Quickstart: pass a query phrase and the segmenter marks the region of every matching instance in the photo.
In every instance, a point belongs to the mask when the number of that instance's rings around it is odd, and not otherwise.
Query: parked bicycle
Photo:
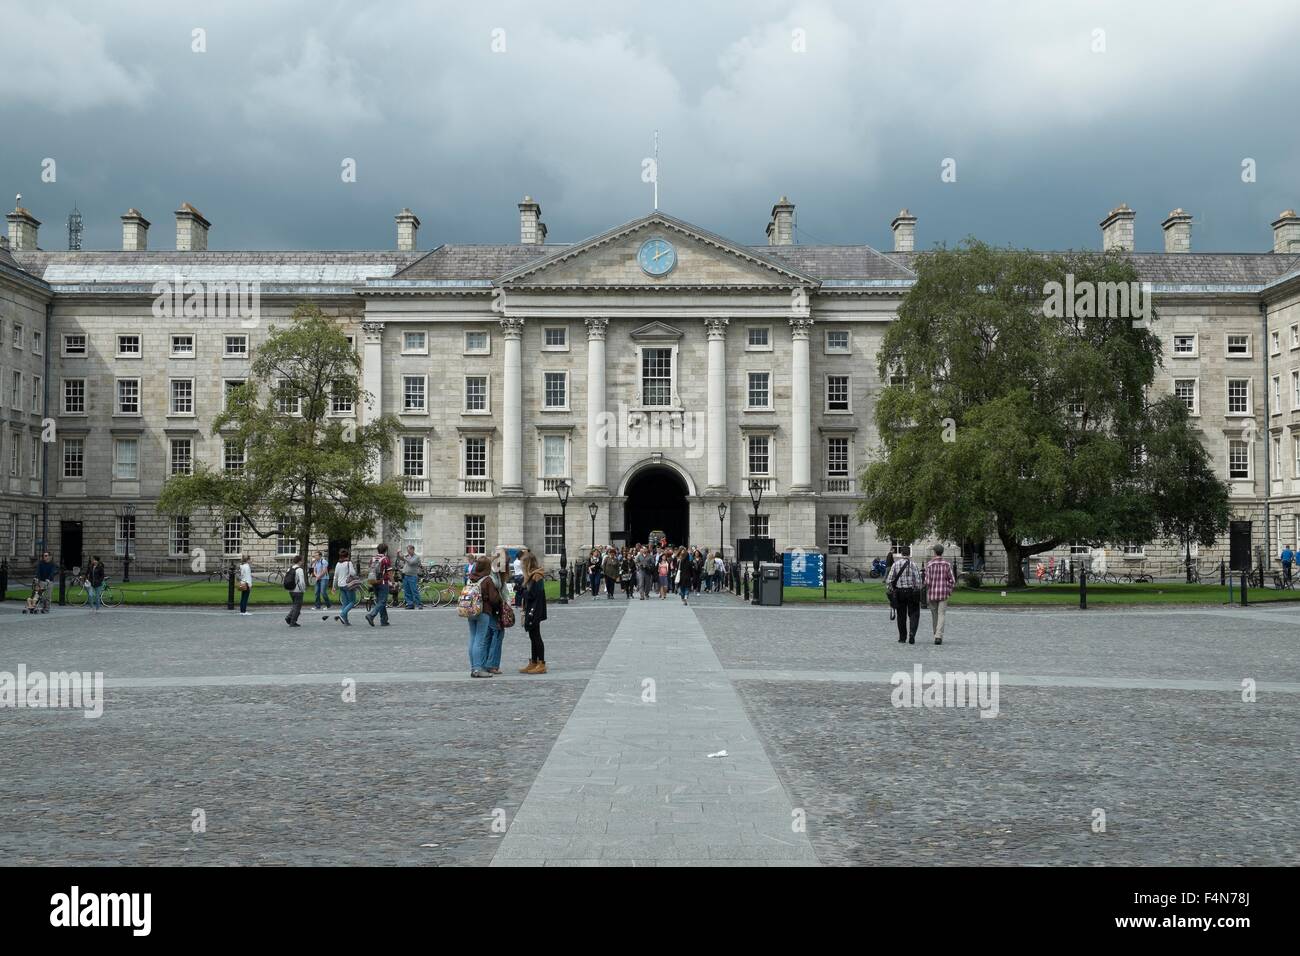
[[[89,606],[90,594],[90,587],[87,578],[83,575],[76,579],[67,600],[69,605],[79,607]],[[101,590],[100,599],[101,606],[108,608],[115,608],[120,606],[122,602],[122,596],[118,589],[114,587],[106,580]]]

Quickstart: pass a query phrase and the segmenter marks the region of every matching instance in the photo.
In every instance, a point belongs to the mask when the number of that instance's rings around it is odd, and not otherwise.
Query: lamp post
[[[592,528],[591,549],[595,550],[595,523],[599,508],[598,504],[594,502],[590,502],[588,505],[588,510],[591,517]]]
[[[131,549],[134,537],[134,524],[135,508],[134,504],[128,502],[122,506],[119,512],[119,524],[122,518],[131,518],[130,525],[121,529],[125,532],[123,536],[124,557],[123,572],[123,583],[129,583]]]
[[[562,514],[560,558],[560,604],[568,604],[568,590],[566,582],[566,563],[567,559],[566,544],[566,529],[565,514],[571,488],[571,482],[567,479],[561,479],[557,483],[555,488],[560,505]]]
[[[728,508],[726,502],[720,502],[717,507],[720,525],[720,548],[719,555],[725,559],[725,536],[724,521]]]
[[[751,479],[749,483],[749,490],[754,510],[753,520],[750,531],[750,539],[753,550],[754,567],[753,572],[755,584],[754,597],[754,603],[758,602],[757,582],[760,571],[760,564],[756,541],[757,520],[763,490],[762,482],[756,479]]]

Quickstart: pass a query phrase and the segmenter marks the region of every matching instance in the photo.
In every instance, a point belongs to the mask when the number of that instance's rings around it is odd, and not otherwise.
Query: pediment
[[[783,263],[658,211],[593,238],[565,248],[506,273],[496,281],[504,288],[557,289],[565,288],[657,290],[718,288],[727,289],[767,289],[816,288],[818,280]],[[652,276],[643,272],[636,255],[647,239],[662,239],[672,244],[676,254],[676,266],[665,276]]]
[[[632,331],[629,336],[634,340],[680,340],[684,334],[681,330],[662,322],[656,321],[642,326]]]

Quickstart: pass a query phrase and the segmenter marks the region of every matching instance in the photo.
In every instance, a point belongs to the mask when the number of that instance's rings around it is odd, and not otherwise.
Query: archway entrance
[[[670,467],[656,466],[643,469],[630,478],[626,486],[625,521],[628,544],[647,543],[651,531],[663,531],[671,545],[686,544],[689,530],[688,488],[683,478]]]

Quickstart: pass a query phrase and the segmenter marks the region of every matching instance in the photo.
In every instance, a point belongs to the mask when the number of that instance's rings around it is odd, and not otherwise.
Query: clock
[[[662,276],[667,274],[676,266],[676,251],[672,244],[663,238],[652,238],[645,241],[640,247],[637,254],[637,261],[644,272],[651,276]]]

